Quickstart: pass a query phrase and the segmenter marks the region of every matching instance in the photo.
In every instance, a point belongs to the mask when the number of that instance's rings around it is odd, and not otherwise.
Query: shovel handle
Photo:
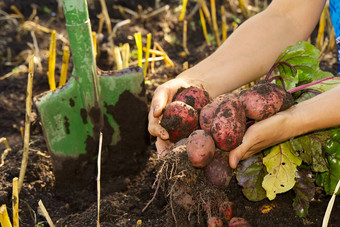
[[[90,106],[101,107],[102,106],[100,102],[101,98],[99,79],[96,72],[96,66],[93,47],[92,34],[89,17],[87,4],[86,0],[63,0],[63,4],[66,22],[66,27],[68,32],[74,67],[72,72],[73,76],[77,82],[85,100],[84,101]]]

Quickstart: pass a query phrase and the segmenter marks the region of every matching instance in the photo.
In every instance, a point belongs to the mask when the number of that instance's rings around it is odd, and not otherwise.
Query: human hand
[[[157,137],[156,147],[158,152],[161,156],[165,154],[167,148],[171,147],[169,140],[168,142],[169,136],[168,132],[159,124],[163,110],[172,100],[178,89],[181,87],[200,86],[200,82],[197,80],[190,80],[183,78],[176,78],[171,80],[170,80],[165,83],[161,85],[155,90],[150,109],[148,117],[149,121],[148,126],[149,133],[153,136]]]
[[[236,148],[230,152],[229,159],[230,166],[233,168],[237,167],[239,161],[246,159],[251,156],[269,147],[284,141],[295,135],[294,134],[293,127],[290,127],[289,120],[288,111],[284,111],[276,114],[268,118],[258,122],[249,127],[246,132],[244,136],[241,144]]]

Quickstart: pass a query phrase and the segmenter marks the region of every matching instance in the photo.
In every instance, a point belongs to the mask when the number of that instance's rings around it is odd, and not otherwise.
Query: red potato
[[[243,218],[239,217],[235,217],[231,219],[228,224],[228,227],[251,227],[251,225]]]
[[[235,212],[235,204],[233,202],[229,201],[226,201],[221,204],[220,203],[219,209],[219,213],[223,220],[228,221],[234,216]]]
[[[223,222],[220,218],[214,217],[212,217],[208,219],[207,224],[208,227],[221,227],[223,226]]]
[[[271,116],[278,112],[288,108],[292,105],[294,101],[290,93],[286,92],[283,88],[275,84],[264,81],[263,80],[249,89],[245,90],[240,93],[240,100],[245,109],[246,115],[249,118],[256,120],[262,120]]]
[[[189,136],[186,144],[188,157],[194,167],[201,168],[202,168],[209,164],[212,160],[214,156],[215,152],[215,144],[213,139],[209,132],[201,129],[200,130],[196,130],[189,135],[191,136]]]
[[[168,131],[170,141],[175,143],[180,140],[189,136],[194,130],[198,128],[198,114],[196,110],[192,107],[184,102],[179,101],[175,101],[169,104],[168,104],[163,113],[160,125]]]
[[[204,169],[205,176],[208,181],[212,184],[217,187],[224,187],[228,186],[233,174],[233,170],[231,168],[229,164],[229,154],[220,150],[216,150],[214,158]]]
[[[214,119],[213,119],[210,131],[213,137],[217,147],[225,151],[229,151],[237,147],[241,142],[246,129],[246,120],[245,111],[240,101],[239,100],[237,95],[233,94],[229,94],[223,101],[216,110]]]
[[[199,117],[199,122],[201,129],[203,129],[209,131],[210,131],[212,121],[215,115],[216,110],[221,102],[223,101],[226,96],[226,94],[224,94],[219,96],[214,99],[208,104],[201,109]]]
[[[173,101],[181,101],[191,106],[199,112],[202,108],[210,102],[210,98],[208,93],[204,90],[202,88],[196,87],[190,86],[192,87],[185,88],[181,87],[176,93],[174,96]]]

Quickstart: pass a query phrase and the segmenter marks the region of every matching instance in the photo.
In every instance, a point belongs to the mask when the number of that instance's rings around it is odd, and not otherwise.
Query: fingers
[[[157,151],[158,157],[163,157],[167,155],[170,151],[173,145],[173,143],[172,143],[168,140],[163,140],[158,137],[157,138],[156,143],[155,143]]]
[[[155,91],[152,101],[151,105],[150,112],[152,112],[154,117],[159,117],[162,113],[162,112],[166,105],[168,101],[169,97],[169,90],[166,88],[162,87],[158,87]]]
[[[244,155],[248,150],[242,143],[241,145],[236,148],[230,152],[229,157],[229,163],[231,168],[235,169],[237,166],[240,160],[242,160]]]
[[[159,137],[164,140],[165,140],[169,139],[169,135],[167,131],[159,124],[159,118],[155,118],[153,113],[151,110],[149,113],[149,122],[148,127],[149,133],[153,136]]]

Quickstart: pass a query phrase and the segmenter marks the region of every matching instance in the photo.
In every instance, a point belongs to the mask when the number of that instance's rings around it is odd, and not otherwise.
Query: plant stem
[[[313,85],[318,84],[322,82],[327,80],[335,78],[332,76],[330,77],[325,78],[315,81],[314,81],[310,83],[306,84],[293,88],[289,90],[288,91],[288,92],[293,93],[298,92],[296,91],[300,91],[309,87]]]

